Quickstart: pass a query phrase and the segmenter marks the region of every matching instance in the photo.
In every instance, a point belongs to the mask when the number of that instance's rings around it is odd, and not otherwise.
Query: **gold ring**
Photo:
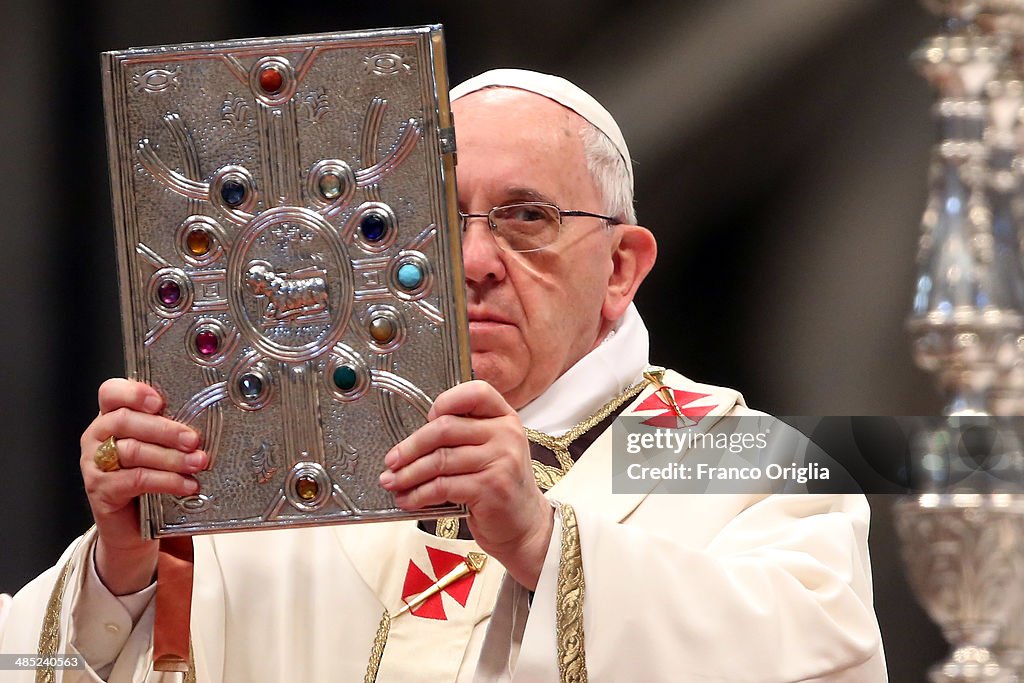
[[[121,469],[118,450],[114,436],[109,436],[97,449],[94,455],[94,462],[99,469],[104,472],[112,472]]]

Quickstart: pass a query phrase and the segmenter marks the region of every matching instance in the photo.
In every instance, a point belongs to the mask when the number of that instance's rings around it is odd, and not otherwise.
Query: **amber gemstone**
[[[190,231],[186,238],[187,246],[192,255],[198,256],[202,256],[206,254],[210,251],[211,243],[211,238],[209,233],[205,230],[196,228]]]
[[[393,320],[384,316],[376,316],[370,322],[369,327],[369,331],[374,340],[380,343],[387,343],[394,339],[396,332],[396,326]]]
[[[283,82],[283,76],[279,69],[272,67],[266,67],[259,73],[259,83],[262,90],[267,93],[276,93],[281,89]]]
[[[312,476],[299,476],[296,481],[296,492],[301,499],[305,501],[312,501],[319,495],[319,484]]]

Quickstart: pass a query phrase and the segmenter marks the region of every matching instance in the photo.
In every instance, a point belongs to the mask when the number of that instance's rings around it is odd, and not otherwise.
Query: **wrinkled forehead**
[[[523,69],[495,69],[483,73],[455,86],[449,94],[453,105],[459,100],[479,91],[497,87],[515,89],[540,96],[558,104],[574,113],[595,127],[611,142],[624,162],[631,186],[633,182],[633,175],[629,152],[620,129],[610,112],[586,91],[564,78]]]
[[[588,164],[580,131],[587,124],[579,115],[546,98],[516,89],[498,88],[478,91],[457,100],[452,106],[457,132],[459,155],[458,175],[461,200],[498,203],[516,200],[593,205],[599,203],[598,190]]]

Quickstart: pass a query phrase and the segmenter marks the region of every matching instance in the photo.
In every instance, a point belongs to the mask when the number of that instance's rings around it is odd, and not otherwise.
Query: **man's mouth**
[[[468,319],[471,325],[475,324],[482,325],[488,324],[503,325],[509,325],[514,324],[504,316],[493,312],[479,309],[476,310],[470,309],[468,313]]]

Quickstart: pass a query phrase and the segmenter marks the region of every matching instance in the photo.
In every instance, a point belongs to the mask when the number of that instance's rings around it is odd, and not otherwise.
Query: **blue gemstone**
[[[234,208],[242,204],[245,197],[245,189],[244,185],[236,180],[229,179],[222,184],[221,191],[222,198],[226,204]]]
[[[404,288],[410,290],[417,288],[423,281],[423,273],[421,268],[417,265],[413,263],[405,263],[397,270],[397,278],[400,285]]]
[[[239,390],[243,397],[250,400],[258,398],[263,389],[263,383],[259,376],[251,373],[246,373],[239,378],[238,382]]]
[[[355,370],[349,366],[343,365],[338,367],[334,370],[332,379],[337,387],[343,391],[347,391],[352,389],[356,385],[357,377]]]
[[[384,217],[375,212],[369,212],[361,218],[360,229],[365,239],[371,242],[376,242],[382,239],[386,233],[387,223]]]

